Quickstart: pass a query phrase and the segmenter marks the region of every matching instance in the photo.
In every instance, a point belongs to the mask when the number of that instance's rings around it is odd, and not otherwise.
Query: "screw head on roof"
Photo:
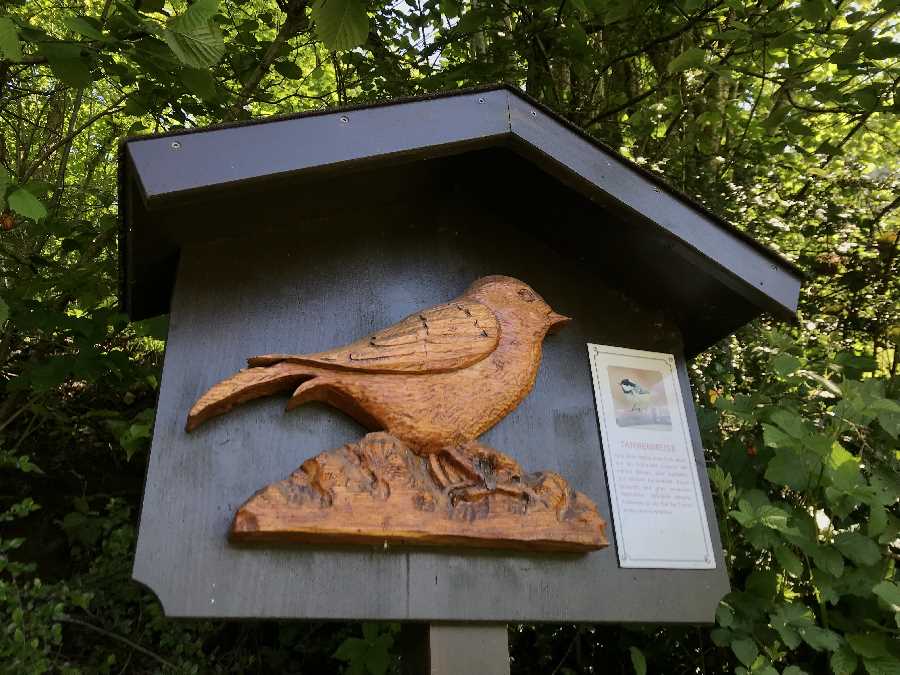
[[[478,99],[478,103],[481,104],[485,103],[485,98],[483,97],[479,97]]]
[[[536,117],[536,111],[532,110],[530,113],[532,117]]]
[[[345,115],[342,115],[340,118],[340,122],[346,124],[347,122],[348,124],[350,120],[349,116]]]
[[[173,141],[171,144],[171,149],[176,150],[180,149],[182,147],[180,142],[178,141]]]

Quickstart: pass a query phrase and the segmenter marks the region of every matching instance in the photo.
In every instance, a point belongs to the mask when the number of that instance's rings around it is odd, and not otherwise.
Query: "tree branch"
[[[33,56],[26,56],[17,61],[13,61],[6,59],[0,59],[0,66],[5,67],[10,67],[20,65],[42,65],[48,63],[48,58],[40,55]]]
[[[122,104],[128,96],[122,96],[109,108],[93,115],[67,135],[47,147],[43,151],[20,176],[19,181],[22,185],[33,175],[37,169],[59,149],[76,137],[87,128],[103,117],[115,113],[122,109]]]
[[[308,0],[293,0],[283,8],[285,12],[285,19],[278,31],[274,41],[270,44],[263,57],[254,70],[252,75],[245,83],[235,101],[223,117],[223,121],[231,121],[235,119],[256,91],[286,42],[295,35],[309,27],[309,19],[305,12],[308,6]]]
[[[68,617],[61,617],[57,619],[61,622],[83,627],[126,644],[135,650],[147,656],[152,658],[161,664],[173,670],[177,670],[175,665],[157,654],[125,637],[81,620]]]

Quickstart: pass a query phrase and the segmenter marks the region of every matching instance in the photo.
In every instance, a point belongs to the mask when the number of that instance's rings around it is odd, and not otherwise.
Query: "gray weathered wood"
[[[802,277],[794,266],[614,151],[605,147],[513,88],[500,86],[476,91],[462,91],[347,110],[318,111],[299,116],[131,139],[124,143],[120,155],[122,306],[133,319],[168,312],[176,259],[184,246],[242,232],[248,227],[276,227],[299,210],[308,217],[328,206],[333,227],[345,228],[344,220],[335,213],[348,204],[365,203],[367,216],[374,215],[385,196],[431,208],[415,177],[404,195],[395,194],[414,174],[434,178],[430,186],[450,191],[452,182],[468,181],[467,192],[479,191],[487,209],[500,204],[508,211],[547,209],[556,217],[548,238],[581,250],[601,233],[613,264],[607,279],[627,286],[634,297],[664,293],[682,331],[687,352],[694,355],[765,311],[787,318],[795,312]],[[661,283],[646,290],[647,278]],[[668,276],[687,283],[664,283]]]
[[[417,310],[455,297],[471,280],[489,273],[509,274],[527,281],[557,309],[577,321],[546,341],[543,363],[534,392],[482,440],[520,461],[527,470],[554,470],[596,501],[606,520],[610,520],[586,342],[681,353],[681,335],[662,309],[652,310],[603,285],[602,270],[577,265],[508,222],[489,222],[476,204],[448,198],[422,214],[399,209],[373,223],[362,204],[357,228],[334,229],[324,220],[317,229],[261,231],[253,237],[190,245],[182,251],[133,575],[157,593],[168,616],[415,620],[422,621],[611,621],[708,622],[728,588],[709,490],[704,494],[719,566],[714,570],[623,570],[618,567],[615,546],[588,555],[527,555],[476,551],[366,548],[239,548],[225,539],[234,509],[264,484],[283,478],[308,457],[358,438],[363,430],[335,410],[313,404],[284,415],[284,399],[271,398],[247,404],[187,435],[183,429],[188,408],[207,387],[242,366],[246,357],[258,353],[315,351],[346,343]],[[707,480],[696,426],[692,436],[703,482]],[[691,401],[683,358],[678,366],[686,401]]]
[[[437,623],[429,626],[429,675],[509,675],[510,667],[507,628],[505,624],[488,624],[484,625]]]
[[[682,245],[673,248],[673,254],[687,256],[704,266],[735,291],[764,306],[773,304],[776,312],[793,314],[796,310],[801,281],[793,270],[760,253],[758,243],[723,227],[710,216],[653,182],[614,153],[603,151],[594,143],[560,124],[558,120],[520,97],[510,95],[510,128],[530,152],[538,151],[553,160],[566,176],[590,195],[600,191],[607,198],[672,235]]]
[[[313,115],[178,134],[134,140],[128,143],[128,153],[141,180],[142,195],[148,204],[186,192],[322,168],[341,163],[366,162],[415,151],[418,157],[433,157],[482,145],[509,132],[507,90],[499,89],[480,93],[412,101],[400,105],[370,107],[356,111],[329,111]]]

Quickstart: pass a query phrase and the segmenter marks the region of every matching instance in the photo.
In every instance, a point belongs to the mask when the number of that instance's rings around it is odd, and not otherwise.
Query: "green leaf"
[[[58,60],[50,62],[51,71],[64,83],[74,88],[85,88],[89,86],[93,83],[93,77],[88,63],[83,59],[78,59]]]
[[[635,675],[646,675],[647,671],[647,664],[644,656],[640,649],[632,646],[629,649],[631,660]]]
[[[181,79],[185,86],[193,93],[202,99],[208,101],[215,99],[217,94],[216,87],[216,81],[210,72],[206,70],[185,67],[181,72]]]
[[[189,67],[199,69],[208,68],[219,62],[225,53],[224,39],[221,32],[212,20],[218,9],[217,0],[198,0],[182,14],[169,19],[163,32],[163,39],[180,62]]]
[[[797,439],[802,439],[810,434],[800,415],[792,411],[784,409],[780,409],[773,412],[770,416],[771,421],[778,425],[778,427],[794,438]]]
[[[448,18],[454,18],[459,16],[461,11],[459,0],[440,0],[439,4],[441,13]]]
[[[800,603],[792,603],[779,606],[770,617],[770,624],[778,633],[783,643],[791,650],[795,649],[802,642],[797,630],[800,627],[812,625],[812,614],[808,607]]]
[[[371,642],[377,639],[379,632],[379,627],[377,623],[373,622],[364,622],[361,627],[364,641]]]
[[[851,675],[856,669],[858,660],[855,654],[848,646],[844,645],[840,649],[833,653],[830,659],[830,663],[831,669],[834,675]]]
[[[361,0],[317,0],[312,8],[312,13],[318,35],[329,49],[336,50],[348,50],[363,44],[368,36],[369,28],[369,21],[365,5]]]
[[[691,47],[669,62],[667,69],[669,73],[673,73],[695,68],[702,68],[704,64],[705,60],[706,51],[700,48],[695,47]]]
[[[890,399],[883,399],[874,403],[873,407],[876,411],[877,415],[877,419],[886,432],[896,439],[900,439],[900,403]]]
[[[783,377],[789,375],[801,367],[801,361],[795,356],[785,353],[780,353],[771,361],[771,365],[777,374]]]
[[[796,529],[788,525],[789,518],[789,514],[781,508],[773,506],[762,506],[757,511],[757,515],[762,525],[769,528],[782,532],[792,534],[800,534]]]
[[[783,448],[777,450],[767,466],[764,476],[766,480],[780,487],[787,486],[799,491],[807,490],[812,479],[812,473],[806,459],[795,450],[790,448]]]
[[[24,188],[19,188],[10,194],[8,198],[9,207],[14,211],[24,217],[37,221],[43,219],[47,214],[47,210],[41,201]]]
[[[793,447],[797,444],[795,439],[790,436],[777,427],[769,424],[763,423],[763,437],[765,445],[772,448],[789,448]]]
[[[477,9],[472,9],[462,15],[455,29],[462,33],[469,34],[480,30],[489,17],[485,11]]]
[[[94,40],[103,40],[103,33],[90,21],[84,17],[78,16],[68,16],[63,19],[66,26],[75,33]]]
[[[16,24],[9,17],[0,17],[0,53],[8,60],[14,62],[18,62],[22,60],[21,44]]]
[[[835,547],[848,559],[861,566],[867,566],[876,564],[881,558],[881,550],[875,542],[867,537],[857,532],[842,532],[835,537],[834,542]]]
[[[716,621],[722,628],[728,628],[734,625],[734,612],[731,607],[730,607],[722,602],[718,607],[716,611]]]
[[[828,458],[828,474],[834,487],[842,491],[849,493],[865,482],[859,468],[859,460],[853,455],[845,450],[836,440],[832,445]]]
[[[872,659],[867,658],[863,661],[867,672],[871,675],[900,675],[900,660],[891,656]]]
[[[783,569],[793,576],[798,578],[802,576],[804,569],[803,561],[787,546],[782,545],[775,548],[775,554],[776,558]]]
[[[366,641],[355,637],[349,637],[342,642],[333,654],[333,658],[347,662],[354,662],[363,660],[368,649],[368,645]]]
[[[85,88],[90,86],[94,79],[91,72],[91,62],[86,58],[82,56],[82,47],[77,44],[58,42],[42,43],[38,50],[47,58],[51,70],[58,79],[67,85],[74,88]]]
[[[749,668],[758,656],[758,648],[754,640],[750,638],[745,638],[736,640],[731,643],[731,648],[741,663]]]
[[[800,6],[798,7],[797,12],[802,18],[814,23],[819,21],[827,17],[828,13],[823,0],[801,0]]]
[[[274,70],[287,79],[298,80],[303,77],[303,70],[296,64],[289,61],[280,61],[274,64]]]
[[[873,587],[872,591],[887,603],[897,608],[893,611],[900,611],[900,586],[894,582],[885,580],[879,583]]]
[[[810,646],[817,651],[827,650],[828,651],[836,651],[840,646],[841,642],[839,636],[833,631],[816,626],[812,625],[809,626],[799,627],[798,631],[805,642]]]
[[[146,13],[150,13],[159,12],[163,10],[165,4],[165,0],[142,0],[140,4],[140,11]]]
[[[870,514],[867,529],[867,533],[869,537],[876,537],[881,534],[886,530],[888,523],[888,513],[884,506],[876,504],[870,506]]]
[[[832,576],[838,578],[842,576],[844,569],[844,562],[843,558],[839,552],[829,546],[821,546],[812,554],[815,565]]]
[[[10,313],[8,304],[0,297],[0,328],[5,324],[9,317]]]
[[[859,633],[846,635],[847,642],[855,653],[865,658],[872,658],[876,659],[881,657],[890,656],[887,646],[887,641],[884,635],[872,633],[868,634],[862,634]]]
[[[774,571],[757,569],[751,573],[746,582],[746,591],[768,601],[774,597],[778,589],[778,578]]]
[[[808,675],[807,671],[802,669],[797,666],[791,665],[793,666],[789,666],[782,671],[782,675]]]

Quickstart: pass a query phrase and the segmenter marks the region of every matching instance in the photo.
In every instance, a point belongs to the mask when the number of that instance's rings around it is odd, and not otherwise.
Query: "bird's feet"
[[[518,482],[511,482],[507,483],[496,484],[492,489],[475,483],[464,483],[448,486],[444,491],[450,504],[454,506],[462,502],[475,502],[493,495],[506,495],[521,500],[525,505],[535,503],[539,498],[536,492],[528,486]]]
[[[463,502],[470,503],[478,502],[492,495],[506,495],[522,501],[524,505],[535,502],[539,499],[539,495],[529,486],[523,482],[523,472],[521,466],[511,458],[492,449],[474,442],[470,442],[465,444],[449,447],[429,456],[429,472],[452,506]]]

